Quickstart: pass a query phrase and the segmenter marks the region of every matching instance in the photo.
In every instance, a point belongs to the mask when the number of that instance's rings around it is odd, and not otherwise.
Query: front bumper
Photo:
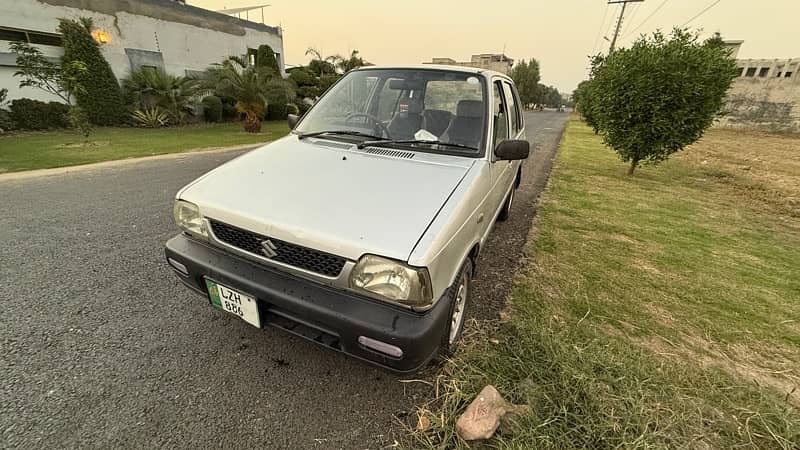
[[[166,243],[166,257],[185,265],[188,275],[175,272],[184,284],[206,297],[205,277],[256,297],[262,324],[270,324],[330,348],[397,372],[413,372],[419,370],[436,354],[449,318],[448,301],[439,301],[427,312],[416,312],[306,280],[251,261],[179,234]],[[403,357],[395,358],[365,347],[357,341],[360,336],[387,343],[402,349]]]

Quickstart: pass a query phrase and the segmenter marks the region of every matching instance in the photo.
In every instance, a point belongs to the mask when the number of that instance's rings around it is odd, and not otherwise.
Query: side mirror
[[[520,160],[528,158],[530,151],[530,143],[525,140],[505,140],[496,147],[494,153],[499,160]]]
[[[296,126],[299,121],[300,117],[300,116],[293,114],[288,114],[287,119],[290,130],[293,130]]]

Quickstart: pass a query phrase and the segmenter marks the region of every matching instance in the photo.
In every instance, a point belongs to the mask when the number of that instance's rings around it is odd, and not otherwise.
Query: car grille
[[[304,247],[273,238],[261,235],[210,219],[211,228],[217,239],[241,250],[285,264],[329,277],[337,277],[341,272],[346,262],[344,258]],[[272,251],[267,251],[262,244],[268,240],[272,245],[267,244]]]

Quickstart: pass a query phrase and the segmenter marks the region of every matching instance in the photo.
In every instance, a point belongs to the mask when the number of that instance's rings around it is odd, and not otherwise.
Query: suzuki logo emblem
[[[263,254],[268,258],[272,258],[278,255],[277,248],[271,240],[265,240],[260,243]]]

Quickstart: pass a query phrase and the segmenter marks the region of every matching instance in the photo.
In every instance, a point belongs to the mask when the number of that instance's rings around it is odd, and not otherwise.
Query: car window
[[[376,116],[383,122],[387,122],[393,118],[397,110],[399,100],[404,91],[390,88],[393,80],[399,80],[396,78],[389,78],[383,84],[377,98],[377,112]]]
[[[511,85],[505,81],[503,84],[505,98],[508,104],[508,108],[511,125],[511,129],[515,135],[520,129],[520,113],[518,105],[513,94]]]
[[[456,116],[457,110],[458,102],[464,100],[468,100],[482,101],[483,95],[481,84],[474,80],[464,81],[429,81],[426,85],[424,104],[426,110],[440,110],[449,112]]]
[[[488,140],[486,134],[490,108],[487,99],[489,87],[485,78],[467,71],[435,69],[388,69],[361,69],[348,72],[341,80],[331,87],[303,117],[294,129],[297,134],[323,133],[328,138],[349,141],[380,138],[392,141],[416,140],[416,142],[396,142],[384,144],[418,151],[472,157],[481,157]]]
[[[498,81],[493,84],[493,116],[494,130],[493,143],[495,148],[500,142],[509,139],[507,115],[501,88],[501,82]]]

